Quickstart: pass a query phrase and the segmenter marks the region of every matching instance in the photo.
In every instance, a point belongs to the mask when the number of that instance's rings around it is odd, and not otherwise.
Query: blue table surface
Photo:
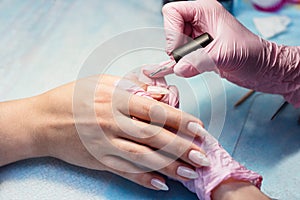
[[[130,0],[99,1],[95,0],[81,1],[82,0],[66,1],[5,0],[0,2],[0,45],[0,100],[2,101],[32,96],[76,79],[82,71],[82,65],[96,48],[117,37],[124,35],[128,31],[149,27],[163,27],[163,21],[161,13],[161,0],[146,1]],[[300,111],[290,105],[278,116],[271,122],[271,116],[283,101],[282,97],[275,95],[256,93],[237,109],[233,108],[234,104],[247,90],[219,78],[215,74],[209,73],[185,80],[171,76],[167,78],[170,82],[178,85],[181,93],[181,108],[186,111],[201,118],[210,132],[219,138],[220,142],[234,158],[249,168],[262,174],[264,178],[262,190],[273,198],[282,199],[300,199],[299,185],[300,181],[300,127],[297,122]],[[74,166],[53,158],[26,159],[0,168],[0,199],[23,199],[75,199],[107,200],[120,199],[197,199],[196,195],[190,192],[178,182],[171,180],[166,181],[171,189],[167,192],[159,192],[144,188],[110,173],[91,170]],[[277,13],[265,13],[254,10],[248,1],[234,1],[234,15],[249,29],[256,33],[252,18],[276,15],[285,15],[291,18],[292,22],[285,32],[271,39],[276,43],[291,45],[299,45],[300,10],[299,6],[286,6]],[[120,75],[132,69],[128,66],[136,67],[146,63],[158,62],[166,58],[162,48],[158,51],[152,51],[150,56],[147,48],[142,51],[123,55],[112,62],[105,72]],[[216,79],[223,89],[215,91],[211,83]],[[154,31],[160,41],[164,40],[163,32]],[[112,50],[123,49],[112,41],[113,46]],[[192,91],[193,98],[189,98]]]

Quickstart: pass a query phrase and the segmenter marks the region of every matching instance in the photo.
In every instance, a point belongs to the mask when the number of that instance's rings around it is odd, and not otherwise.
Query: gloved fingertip
[[[187,78],[192,77],[201,73],[194,67],[190,64],[185,62],[181,62],[174,66],[174,73],[178,76],[184,77]]]
[[[153,71],[154,70],[147,69],[143,69],[141,70],[143,74],[149,77],[149,76]]]

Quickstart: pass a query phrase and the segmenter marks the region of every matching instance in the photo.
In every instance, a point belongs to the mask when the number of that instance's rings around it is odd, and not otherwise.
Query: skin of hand
[[[212,200],[241,200],[239,199],[248,200],[272,200],[264,194],[256,187],[252,184],[248,182],[239,181],[232,179],[228,179],[220,184],[219,186],[212,191]]]
[[[241,86],[263,92],[283,95],[288,102],[298,107],[300,106],[300,47],[296,47],[279,45],[261,38],[250,31],[239,22],[216,0],[199,0],[195,1],[176,2],[167,4],[163,7],[164,23],[167,45],[166,50],[169,55],[176,48],[186,43],[188,37],[194,38],[206,32],[212,36],[213,41],[204,48],[201,48],[183,57],[173,68],[174,74],[185,77],[190,77],[208,71],[215,71],[228,80]]]
[[[187,178],[178,174],[179,167],[184,167],[186,174],[191,175],[195,167],[202,167],[200,163],[191,158],[191,153],[205,156],[203,151],[189,139],[201,135],[202,122],[196,118],[175,108],[152,99],[131,94],[116,87],[116,83],[120,78],[107,75],[102,75],[82,79],[59,87],[40,95],[24,99],[0,103],[0,166],[24,159],[36,157],[51,156],[75,165],[91,169],[108,171],[121,176],[145,187],[157,190],[167,190],[164,179],[160,174],[181,180],[190,180],[191,177]],[[179,135],[187,136],[184,138],[180,137],[164,128],[164,126],[177,130]],[[154,95],[153,98],[161,98],[161,95]],[[140,82],[142,88],[148,87]]]

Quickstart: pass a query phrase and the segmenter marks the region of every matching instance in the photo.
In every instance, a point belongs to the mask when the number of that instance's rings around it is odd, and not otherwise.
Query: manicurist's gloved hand
[[[117,77],[104,75],[82,79],[59,87],[37,96],[19,100],[0,103],[0,166],[20,160],[34,157],[51,156],[72,164],[92,169],[108,171],[119,175],[148,188],[159,190],[166,190],[165,179],[159,174],[164,174],[175,179],[185,181],[198,178],[194,168],[210,165],[203,150],[186,137],[200,135],[203,130],[201,121],[190,115],[157,100],[165,101],[163,93],[169,90],[174,91],[173,87],[164,89],[157,87],[148,88],[148,86],[140,82],[122,81]],[[168,129],[175,131],[177,135],[170,131]]]
[[[196,50],[181,59],[174,67],[174,73],[180,76],[189,77],[208,71],[215,71],[223,77],[236,84],[262,92],[279,94],[283,95],[285,99],[296,106],[300,106],[300,47],[296,47],[280,45],[267,41],[254,34],[246,28],[239,22],[224,8],[215,0],[200,0],[196,1],[177,2],[166,4],[163,8],[164,22],[166,34],[167,46],[166,51],[169,54],[176,48],[184,44],[186,40],[184,39],[183,34],[187,35],[194,38],[205,32],[209,33],[214,39],[210,44],[203,49]]]

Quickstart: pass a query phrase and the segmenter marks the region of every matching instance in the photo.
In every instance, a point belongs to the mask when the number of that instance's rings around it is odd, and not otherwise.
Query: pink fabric
[[[233,178],[237,180],[249,181],[257,187],[260,188],[262,180],[262,176],[254,172],[247,169],[236,161],[223,149],[215,138],[209,134],[200,140],[204,141],[196,140],[195,143],[196,144],[206,151],[206,154],[211,163],[211,167],[205,167],[197,168],[196,170],[199,175],[199,178],[185,182],[182,182],[189,190],[197,194],[198,198],[202,200],[210,200],[211,191],[218,186],[221,182],[230,178]],[[161,101],[175,107],[179,107],[179,97],[177,88],[174,86],[168,86],[164,78],[150,79],[142,73],[137,77],[132,75],[128,78],[136,78],[141,81],[149,85],[161,86],[169,89],[170,93],[164,96]],[[144,96],[148,98],[151,98],[150,94],[149,94],[141,88],[137,86],[127,86],[127,90],[137,95]]]
[[[254,34],[245,27],[239,22],[219,3],[215,0],[198,0],[196,1],[187,1],[170,3],[165,5],[163,9],[167,46],[166,50],[169,54],[176,48],[184,44],[187,40],[186,35],[192,38],[196,37],[205,32],[209,33],[214,39],[210,44],[203,49],[199,49],[185,56],[176,64],[172,67],[175,74],[185,77],[190,77],[208,71],[213,71],[218,72],[221,76],[238,85],[258,91],[282,95],[287,101],[296,107],[300,107],[300,46],[296,47],[281,45],[265,40]],[[161,76],[161,74],[157,74],[155,77]]]

